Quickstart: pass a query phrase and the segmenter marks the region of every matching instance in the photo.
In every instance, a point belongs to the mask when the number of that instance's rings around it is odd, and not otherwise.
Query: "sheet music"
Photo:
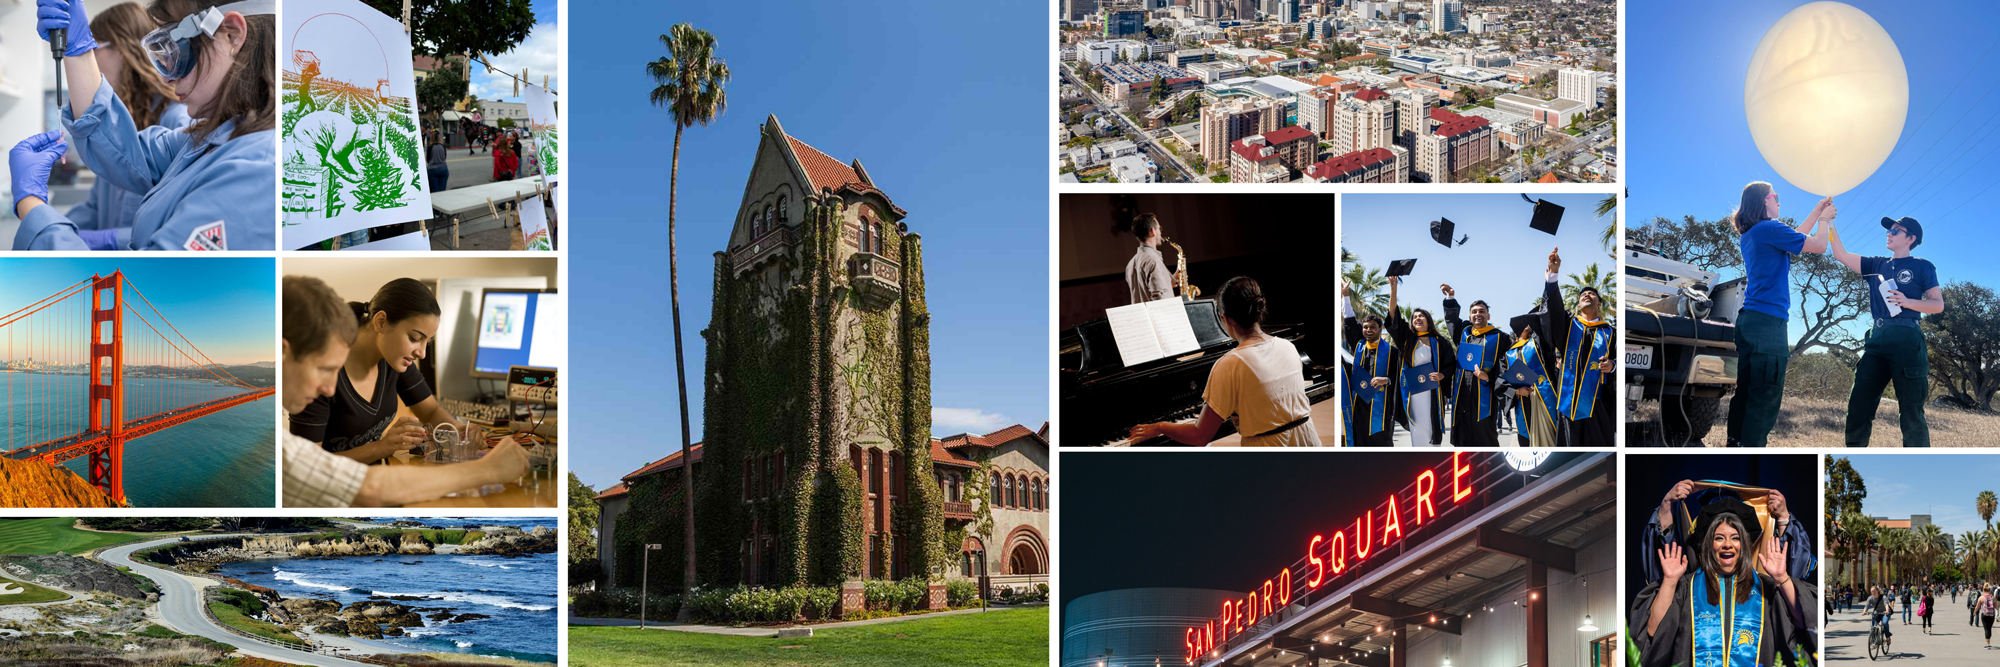
[[[1160,358],[1166,355],[1160,348],[1159,339],[1148,311],[1147,304],[1142,303],[1106,309],[1106,316],[1117,347],[1124,365],[1131,366]]]
[[[1164,357],[1200,349],[1200,345],[1187,314],[1183,300],[1178,297],[1170,297],[1145,304],[1159,339],[1159,346]]]

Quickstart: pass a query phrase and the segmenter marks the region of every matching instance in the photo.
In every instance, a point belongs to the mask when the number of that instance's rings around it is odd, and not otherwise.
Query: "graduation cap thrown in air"
[[[1551,235],[1556,235],[1565,209],[1561,206],[1550,202],[1544,199],[1531,200],[1535,207],[1530,225],[1533,229],[1545,232]],[[1525,200],[1527,195],[1522,195]]]
[[[1452,241],[1455,224],[1447,218],[1441,218],[1430,223],[1430,236],[1438,243],[1448,248],[1452,247]]]
[[[1393,277],[1406,276],[1411,274],[1417,261],[1416,259],[1391,260],[1386,276]]]
[[[1539,324],[1540,311],[1523,315],[1515,316],[1509,319],[1509,334],[1518,335],[1523,329],[1534,327]]]

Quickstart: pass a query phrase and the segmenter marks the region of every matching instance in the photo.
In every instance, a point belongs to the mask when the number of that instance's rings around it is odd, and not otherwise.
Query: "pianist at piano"
[[[1212,366],[1203,395],[1204,408],[1200,420],[1190,423],[1157,422],[1133,426],[1130,437],[1137,442],[1163,436],[1182,444],[1204,445],[1210,442],[1224,419],[1234,418],[1244,446],[1316,447],[1321,445],[1312,424],[1311,406],[1297,349],[1291,342],[1264,332],[1260,325],[1268,308],[1260,285],[1249,277],[1236,277],[1224,284],[1219,296],[1224,330],[1238,344]]]

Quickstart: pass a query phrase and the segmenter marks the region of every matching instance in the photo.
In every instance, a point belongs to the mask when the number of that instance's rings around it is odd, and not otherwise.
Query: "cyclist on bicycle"
[[[1885,649],[1893,637],[1888,620],[1895,607],[1893,598],[1884,594],[1879,585],[1870,587],[1870,597],[1864,602],[1864,611],[1870,615],[1871,621],[1871,626],[1879,626],[1883,631],[1883,642]]]

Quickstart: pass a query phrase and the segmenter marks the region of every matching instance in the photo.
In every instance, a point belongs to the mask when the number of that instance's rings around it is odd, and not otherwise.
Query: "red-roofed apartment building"
[[[1285,121],[1286,104],[1274,100],[1262,99],[1234,98],[1201,107],[1201,150],[1203,159],[1211,169],[1226,169],[1230,158],[1230,146],[1239,139],[1279,129]]]
[[[1499,134],[1486,118],[1475,116],[1463,116],[1440,108],[1430,110],[1430,121],[1426,132],[1417,136],[1413,161],[1413,177],[1415,181],[1437,183],[1452,182],[1456,174],[1471,166],[1500,157]]]
[[[1238,140],[1230,145],[1229,177],[1232,183],[1290,182],[1294,174],[1308,166],[1317,153],[1316,135],[1306,128],[1291,126]]]
[[[1409,168],[1408,151],[1401,146],[1391,145],[1387,147],[1371,148],[1339,156],[1314,164],[1305,171],[1305,179],[1315,183],[1409,183]]]
[[[991,535],[965,534],[944,574],[948,578],[988,579],[989,590],[1004,588],[1025,589],[1048,583],[1050,556],[1050,450],[1045,423],[1039,432],[1017,424],[983,435],[960,434],[929,440],[927,450],[931,478],[939,492],[943,533],[950,534],[968,531],[979,510],[973,489],[983,462],[991,468],[986,483],[993,528]],[[597,554],[606,580],[620,586],[637,586],[641,545],[650,542],[679,542],[677,535],[646,534],[648,523],[632,516],[680,516],[679,491],[684,472],[680,451],[636,469],[596,496],[600,511]],[[651,559],[663,562],[652,584],[677,588],[682,578],[677,552],[654,553]],[[742,507],[754,514],[765,493],[785,494],[798,491],[784,484],[796,471],[778,470],[772,490],[760,488]],[[704,479],[712,468],[705,462],[705,444],[695,443],[691,452],[698,479]],[[657,504],[640,515],[630,515],[635,494]],[[862,514],[876,510],[880,493],[864,494]],[[652,530],[678,527],[677,521],[666,521]],[[744,581],[753,585],[774,584]]]

